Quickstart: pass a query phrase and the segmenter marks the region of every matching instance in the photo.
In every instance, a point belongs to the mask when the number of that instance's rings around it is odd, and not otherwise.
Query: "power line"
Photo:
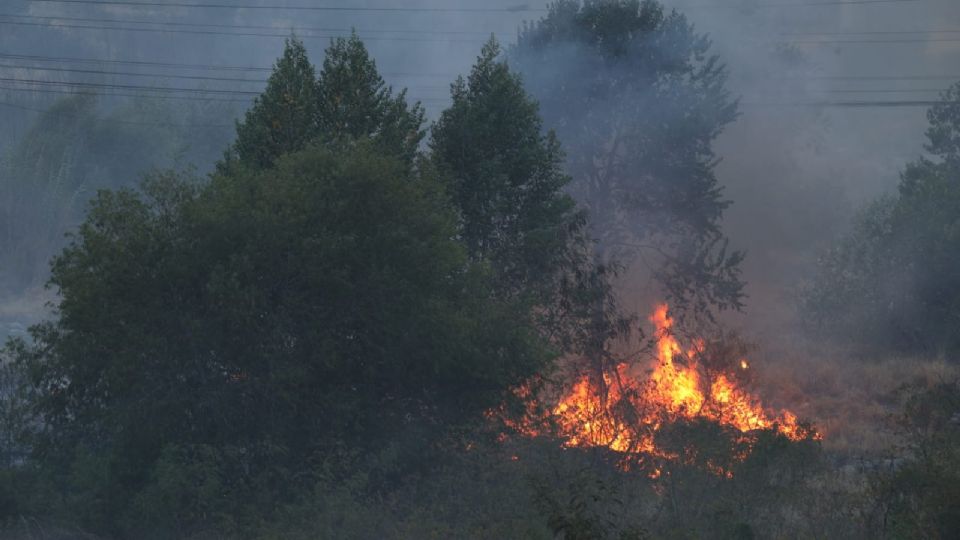
[[[531,8],[526,4],[504,7],[478,8],[424,7],[359,7],[337,6],[316,6],[298,5],[294,6],[255,4],[228,4],[212,2],[200,3],[144,1],[140,2],[123,0],[27,0],[36,3],[76,4],[108,6],[143,7],[217,9],[283,10],[294,11],[351,12],[395,12],[426,13],[505,13],[542,12],[548,11],[543,8]]]
[[[483,8],[417,7],[369,7],[284,5],[254,4],[228,4],[212,2],[201,3],[144,1],[114,0],[27,0],[36,3],[75,4],[109,6],[214,9],[286,10],[291,11],[366,12],[457,13],[498,12],[502,13],[547,12],[545,8],[532,8],[527,4],[504,7]],[[710,9],[777,8],[858,5],[870,5],[916,3],[922,0],[815,0],[804,2],[780,2],[760,3],[744,6],[719,3],[701,4],[679,4],[673,7],[685,9]]]
[[[879,101],[875,100],[861,101],[824,101],[802,102],[740,102],[744,107],[771,108],[888,108],[913,107],[928,107],[936,105],[949,104],[960,106],[960,101],[952,102],[946,102],[939,100],[891,100]],[[195,96],[179,97],[183,99],[201,101],[244,101],[242,100],[227,100]],[[132,97],[148,99],[167,99],[169,96],[135,95],[125,95],[115,94],[119,97]],[[416,101],[439,103],[449,103],[448,99],[430,98],[421,98]],[[99,95],[94,93],[64,91],[59,93],[82,95]],[[32,91],[31,89],[1,88],[6,90],[19,91]],[[116,86],[120,88],[130,88],[125,86]],[[108,88],[112,85],[100,85]],[[0,83],[5,80],[0,77]]]
[[[355,30],[360,33],[435,35],[471,35],[484,36],[497,35],[504,36],[514,33],[512,31],[452,30],[420,29],[365,29],[333,27],[300,27],[279,23],[264,25],[205,23],[127,19],[60,16],[22,15],[18,14],[0,13],[0,18],[84,22],[111,24],[128,24],[196,28],[214,28],[244,30],[287,30],[295,33],[306,32],[342,32],[349,33]],[[781,36],[790,37],[886,35],[949,34],[960,34],[960,29],[933,29],[929,30],[891,31],[797,32],[780,33]],[[151,31],[162,31],[158,29],[143,29]]]
[[[108,75],[131,76],[196,80],[227,82],[232,82],[255,83],[262,84],[267,82],[267,79],[254,79],[230,77],[221,77],[197,75],[164,74],[152,73],[141,73],[126,71],[113,71],[70,68],[26,66],[11,64],[0,63],[0,68],[21,69],[34,71],[57,72],[61,72],[85,74]]]
[[[836,40],[794,40],[784,41],[784,43],[797,44],[889,44],[908,43],[912,44],[917,43],[952,42],[960,42],[960,38],[906,38],[902,39],[885,40],[881,39],[858,39]]]
[[[143,99],[180,100],[204,102],[251,103],[251,99],[224,98],[174,95],[164,94],[155,94],[151,95],[92,91],[88,92],[46,87],[38,88],[19,88],[7,86],[0,84],[0,90],[15,92],[40,93],[44,93],[66,95],[89,96],[98,97],[102,96],[109,97],[121,97]]]
[[[105,118],[98,118],[98,121],[120,124],[161,127],[194,128],[234,128],[234,125],[220,124],[184,124],[157,122],[148,122],[126,121],[117,119]],[[49,111],[0,101],[0,106],[4,106],[42,114],[50,112]],[[58,116],[63,116],[75,118],[82,118],[78,115],[61,111],[52,113]]]
[[[809,76],[780,78],[780,80],[822,80],[845,81],[877,81],[900,80],[960,80],[960,74],[956,75],[920,75],[890,76],[883,75],[881,76],[866,76],[862,75],[840,76],[821,76],[813,75]]]
[[[0,17],[11,18],[23,18],[43,20],[127,24],[204,28],[282,30],[281,26],[294,32],[352,32],[355,28],[303,27],[296,27],[288,25],[240,25],[213,23],[200,23],[165,21],[155,21],[128,19],[112,19],[81,17],[25,15],[0,13]],[[512,31],[482,31],[419,29],[355,29],[359,32],[369,33],[447,35],[476,35],[505,34],[512,33]]]
[[[14,64],[7,64],[0,62],[0,68],[19,69],[37,71],[119,76],[127,76],[157,78],[228,82],[234,82],[263,84],[267,83],[268,79],[257,79],[195,75],[151,73],[143,73],[127,71],[115,71],[69,68],[26,66]],[[898,93],[921,92],[943,92],[945,88],[937,89],[897,89],[887,90],[865,89],[861,90],[849,89],[821,90],[826,93]],[[446,91],[448,87],[438,86],[408,86],[404,88],[411,90]],[[842,80],[872,80],[868,78],[859,78],[843,77]],[[70,81],[47,81],[51,83],[70,84]],[[877,79],[886,81],[887,77],[881,77]],[[928,78],[922,77],[916,80],[923,80]],[[948,76],[943,79],[953,79]]]
[[[146,77],[155,78],[180,79],[225,82],[237,82],[263,84],[267,83],[269,79],[257,79],[195,75],[148,73],[143,73],[127,71],[114,71],[70,68],[27,66],[15,64],[8,64],[0,62],[0,68],[16,69],[62,73],[71,73],[101,75]],[[407,86],[406,89],[425,90],[437,90],[448,91],[449,87],[437,86]],[[71,81],[48,81],[58,83],[69,84]]]
[[[70,62],[94,64],[128,65],[147,66],[166,68],[179,68],[199,70],[224,71],[247,71],[270,72],[274,71],[272,67],[199,64],[132,60],[121,60],[67,57],[57,57],[8,53],[0,53],[0,58],[46,62],[58,62],[63,63]],[[454,79],[457,75],[441,73],[391,72],[382,72],[383,75],[392,76],[433,77]]]
[[[213,35],[218,36],[288,38],[291,33],[267,32],[228,32],[213,30],[208,30],[173,28],[156,28],[96,25],[86,24],[69,24],[53,22],[33,22],[17,20],[0,20],[0,25],[91,30],[100,30],[130,32],[149,32],[165,34]],[[960,38],[904,38],[897,39],[848,39],[782,40],[778,43],[825,45],[860,44],[920,44],[940,42],[960,42]],[[457,39],[449,38],[445,39],[408,37],[392,37],[361,35],[362,39],[369,42],[383,41],[388,42],[437,43],[449,44],[456,43],[464,45],[477,46],[481,44],[481,40]],[[297,36],[304,39],[329,39],[349,37],[349,34],[316,34],[302,35]],[[855,33],[837,35],[860,35]],[[51,16],[44,19],[57,19]],[[819,34],[808,34],[814,36]]]
[[[170,29],[164,28],[138,28],[115,26],[65,24],[50,22],[6,21],[0,21],[0,25],[27,26],[33,27],[79,29],[92,30],[107,30],[131,32],[144,32],[226,36],[245,37],[262,37],[285,38],[290,37],[291,33],[241,32],[226,32],[211,30]],[[442,43],[458,43],[479,46],[483,42],[478,40],[414,38],[367,36],[361,36],[366,41],[411,42]],[[349,34],[331,34],[327,35],[297,35],[303,39],[325,39],[349,37]]]
[[[741,106],[754,107],[813,108],[827,108],[831,107],[844,108],[885,108],[908,107],[927,107],[946,104],[960,106],[960,101],[947,102],[936,100],[899,100],[897,101],[836,101],[814,102],[770,102],[766,103],[762,102],[741,102]]]
[[[137,85],[128,85],[97,83],[80,83],[13,78],[0,78],[0,82],[41,86],[41,88],[17,88],[5,87],[4,89],[12,91],[29,92],[33,91],[77,95],[103,95],[150,99],[193,99],[200,101],[250,102],[254,98],[262,93],[219,89],[214,90],[191,88],[175,88]],[[90,88],[101,90],[127,90],[153,92],[162,92],[159,94],[126,94],[90,92],[79,92],[71,89],[75,87]],[[445,103],[450,102],[448,98],[410,96],[412,100],[427,103]],[[227,99],[196,95],[210,93],[217,95],[244,95],[247,99]],[[181,96],[170,96],[171,93],[186,93],[195,95]]]
[[[881,89],[870,89],[866,90],[848,89],[826,90],[822,90],[823,93],[844,94],[878,94],[901,93],[913,93],[917,92],[930,93],[940,93],[946,91],[946,87],[939,89],[895,89],[891,90]]]
[[[0,53],[0,58],[49,62],[70,62],[100,64],[127,65],[149,66],[169,68],[180,68],[204,70],[239,71],[255,71],[270,72],[273,68],[267,67],[233,66],[202,64],[193,64],[169,62],[130,60],[99,59],[72,57],[56,57],[7,53]]]
[[[153,86],[118,84],[95,83],[89,82],[71,82],[49,81],[34,79],[24,79],[4,77],[0,77],[0,82],[15,82],[40,85],[65,86],[71,86],[93,88],[129,89],[153,91],[154,92],[175,92],[202,93],[233,95],[239,95],[258,96],[262,92],[252,91],[245,91],[229,89],[209,89]]]
[[[937,29],[935,30],[899,31],[867,31],[823,32],[781,33],[782,36],[835,36],[858,35],[904,35],[927,34],[959,34],[960,30],[955,30]]]
[[[734,9],[755,9],[806,7],[835,6],[842,6],[846,5],[853,6],[916,3],[923,1],[921,0],[821,0],[823,1],[797,2],[755,3],[750,5],[722,4],[678,4],[670,7],[685,9],[719,9],[723,8]],[[53,2],[59,0],[34,0],[37,1],[48,1]]]
[[[0,52],[0,58],[5,59],[47,63],[124,65],[129,66],[146,66],[166,69],[175,68],[206,71],[249,72],[272,72],[272,67],[211,64],[202,64],[133,60],[33,55]],[[938,74],[934,75],[913,74],[909,75],[806,75],[774,78],[778,80],[864,81],[907,81],[960,80],[960,74]],[[148,76],[193,79],[194,76],[174,74],[169,75],[156,73],[144,74],[124,71],[84,70],[73,68],[62,68],[24,67],[45,71],[64,71],[110,75],[119,75]],[[398,77],[416,77],[453,79],[458,75],[450,73],[404,72],[386,71],[382,75]],[[266,79],[256,79],[210,76],[207,80],[220,80],[228,82],[266,82]]]

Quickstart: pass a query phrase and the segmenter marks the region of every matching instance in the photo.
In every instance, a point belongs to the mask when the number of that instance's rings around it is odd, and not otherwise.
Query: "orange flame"
[[[603,373],[602,382],[586,375],[579,378],[550,411],[549,418],[567,447],[605,447],[617,452],[650,455],[662,458],[675,458],[657,449],[653,438],[664,424],[680,419],[704,419],[734,428],[744,434],[756,430],[774,430],[792,440],[800,440],[811,437],[819,439],[819,435],[802,426],[794,414],[786,410],[777,415],[769,414],[755,397],[738,385],[737,375],[727,373],[711,374],[698,360],[705,352],[704,341],[696,340],[685,352],[672,330],[674,322],[670,317],[667,305],[658,305],[650,319],[656,328],[656,353],[647,377],[636,376],[637,368],[625,363],[618,365],[613,373]],[[529,404],[533,397],[529,389],[525,387],[517,394],[528,403],[526,418],[518,422],[506,422],[509,426],[525,436],[541,435],[544,419],[531,417]],[[747,361],[743,359],[738,362],[741,370],[750,369]],[[718,474],[729,477],[730,472],[717,468]],[[661,469],[654,469],[657,477]]]

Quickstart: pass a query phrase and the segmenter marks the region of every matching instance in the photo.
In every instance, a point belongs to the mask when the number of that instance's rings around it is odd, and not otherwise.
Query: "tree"
[[[661,4],[651,0],[560,0],[550,5],[549,13],[541,20],[524,28],[511,54],[533,95],[539,99],[547,125],[556,129],[569,158],[568,167],[573,179],[570,192],[589,212],[593,235],[599,240],[602,257],[642,258],[662,284],[677,310],[688,306],[699,312],[741,306],[742,292],[738,265],[743,255],[729,251],[718,224],[727,205],[713,170],[717,161],[710,144],[737,115],[737,106],[725,88],[726,70],[717,57],[709,55],[710,41],[695,32],[684,16],[676,12],[665,13]]]
[[[294,36],[286,40],[283,55],[276,62],[264,92],[254,100],[253,106],[247,111],[243,122],[237,122],[237,137],[231,151],[226,154],[227,163],[234,158],[247,166],[260,169],[269,167],[282,155],[301,150],[318,135],[318,102],[315,69],[309,61],[304,44]]]
[[[452,105],[444,111],[432,131],[430,146],[434,163],[449,181],[449,190],[460,216],[460,236],[473,260],[488,261],[498,278],[501,294],[525,296],[543,334],[551,337],[556,347],[564,353],[587,361],[588,371],[603,389],[605,372],[612,364],[608,341],[627,332],[631,320],[621,314],[612,293],[611,281],[616,275],[615,268],[594,258],[591,243],[585,233],[585,215],[564,191],[571,179],[563,171],[563,153],[554,132],[544,132],[538,104],[526,92],[519,76],[501,58],[498,43],[492,37],[482,50],[466,81],[461,77],[451,86]]]
[[[563,154],[553,132],[543,134],[537,105],[526,93],[520,80],[499,57],[500,46],[492,38],[484,47],[466,82],[461,76],[451,87],[453,102],[433,127],[430,145],[434,161],[450,180],[449,192],[460,214],[460,236],[473,260],[489,260],[502,281],[506,291],[516,294],[553,288],[559,273],[565,269],[583,222],[573,200],[561,191],[570,180],[562,171]]]
[[[318,129],[323,136],[334,139],[344,137],[369,137],[385,148],[411,162],[425,134],[423,130],[424,116],[423,108],[417,103],[411,107],[407,103],[405,89],[394,96],[392,88],[386,85],[360,38],[354,33],[348,38],[335,38],[327,50],[318,85]]]
[[[852,339],[862,345],[897,348],[902,351],[929,353],[960,351],[957,329],[960,325],[960,244],[960,122],[960,84],[956,84],[943,94],[942,100],[928,112],[927,149],[929,155],[909,164],[904,171],[896,194],[876,201],[855,219],[853,231],[828,251],[819,262],[817,273],[805,291],[802,308],[809,323],[819,332]]]
[[[346,139],[370,138],[380,144],[382,148],[411,162],[423,137],[424,111],[419,104],[408,106],[405,90],[394,96],[392,89],[386,85],[359,37],[354,32],[350,38],[335,38],[328,47],[319,77],[309,60],[303,43],[295,37],[287,39],[283,55],[275,65],[264,92],[247,112],[244,122],[237,124],[237,140],[220,165],[220,170],[227,170],[234,159],[253,169],[269,168],[280,156],[301,150],[317,139],[331,143]]]
[[[131,191],[101,192],[71,245],[54,261],[52,284],[60,293],[57,319],[33,328],[33,344],[19,343],[11,351],[27,375],[37,425],[43,426],[34,446],[35,457],[69,477],[84,471],[110,470],[107,476],[92,473],[75,488],[92,507],[82,509],[96,528],[131,517],[132,502],[151,485],[155,467],[173,467],[166,459],[199,454],[217,464],[233,453],[243,458],[248,476],[230,477],[249,491],[265,471],[306,471],[307,463],[342,445],[367,452],[410,430],[437,432],[482,418],[481,412],[498,403],[507,388],[534,374],[551,358],[521,308],[491,295],[483,268],[469,264],[463,249],[454,239],[453,218],[442,191],[430,177],[415,177],[401,159],[381,155],[376,144],[356,141],[337,150],[315,145],[277,161],[275,169],[220,175],[204,186],[164,174],[145,184],[143,196]],[[282,498],[297,484],[279,472],[268,482]]]

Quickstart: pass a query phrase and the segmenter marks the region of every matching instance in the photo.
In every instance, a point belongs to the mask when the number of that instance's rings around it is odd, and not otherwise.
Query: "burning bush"
[[[509,428],[524,436],[552,435],[561,438],[565,447],[603,447],[621,455],[623,467],[640,466],[655,478],[661,474],[660,461],[675,461],[687,464],[699,463],[720,476],[732,476],[732,464],[745,461],[763,432],[791,441],[820,440],[820,434],[789,411],[772,412],[747,390],[750,366],[745,358],[732,359],[741,348],[694,338],[686,348],[680,343],[667,305],[658,305],[650,319],[656,329],[652,344],[653,357],[650,363],[622,362],[608,373],[575,375],[566,391],[561,392],[552,407],[539,403],[546,391],[535,391],[533,382],[516,390],[516,394],[524,404],[522,414],[512,416],[501,410],[498,415]],[[705,435],[704,443],[688,444]],[[714,453],[718,440],[723,448]]]

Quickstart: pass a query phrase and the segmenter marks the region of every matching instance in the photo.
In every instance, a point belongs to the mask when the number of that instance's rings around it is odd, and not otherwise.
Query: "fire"
[[[520,433],[529,436],[542,434],[544,425],[550,422],[567,447],[605,447],[616,452],[670,459],[679,457],[656,448],[655,437],[663,426],[679,420],[707,420],[746,434],[758,430],[774,430],[793,441],[820,436],[801,425],[795,415],[788,411],[775,414],[768,412],[757,399],[742,387],[735,368],[745,371],[750,367],[745,358],[726,372],[714,373],[701,361],[706,352],[703,340],[695,340],[685,349],[676,337],[667,305],[658,305],[650,319],[656,328],[654,358],[646,368],[625,363],[619,364],[612,373],[580,376],[549,411],[547,418],[533,416],[529,405],[534,398],[528,388],[523,388],[521,397],[528,405],[525,419],[506,423]],[[729,476],[729,472],[718,468],[718,474]],[[653,470],[658,477],[660,468]]]

